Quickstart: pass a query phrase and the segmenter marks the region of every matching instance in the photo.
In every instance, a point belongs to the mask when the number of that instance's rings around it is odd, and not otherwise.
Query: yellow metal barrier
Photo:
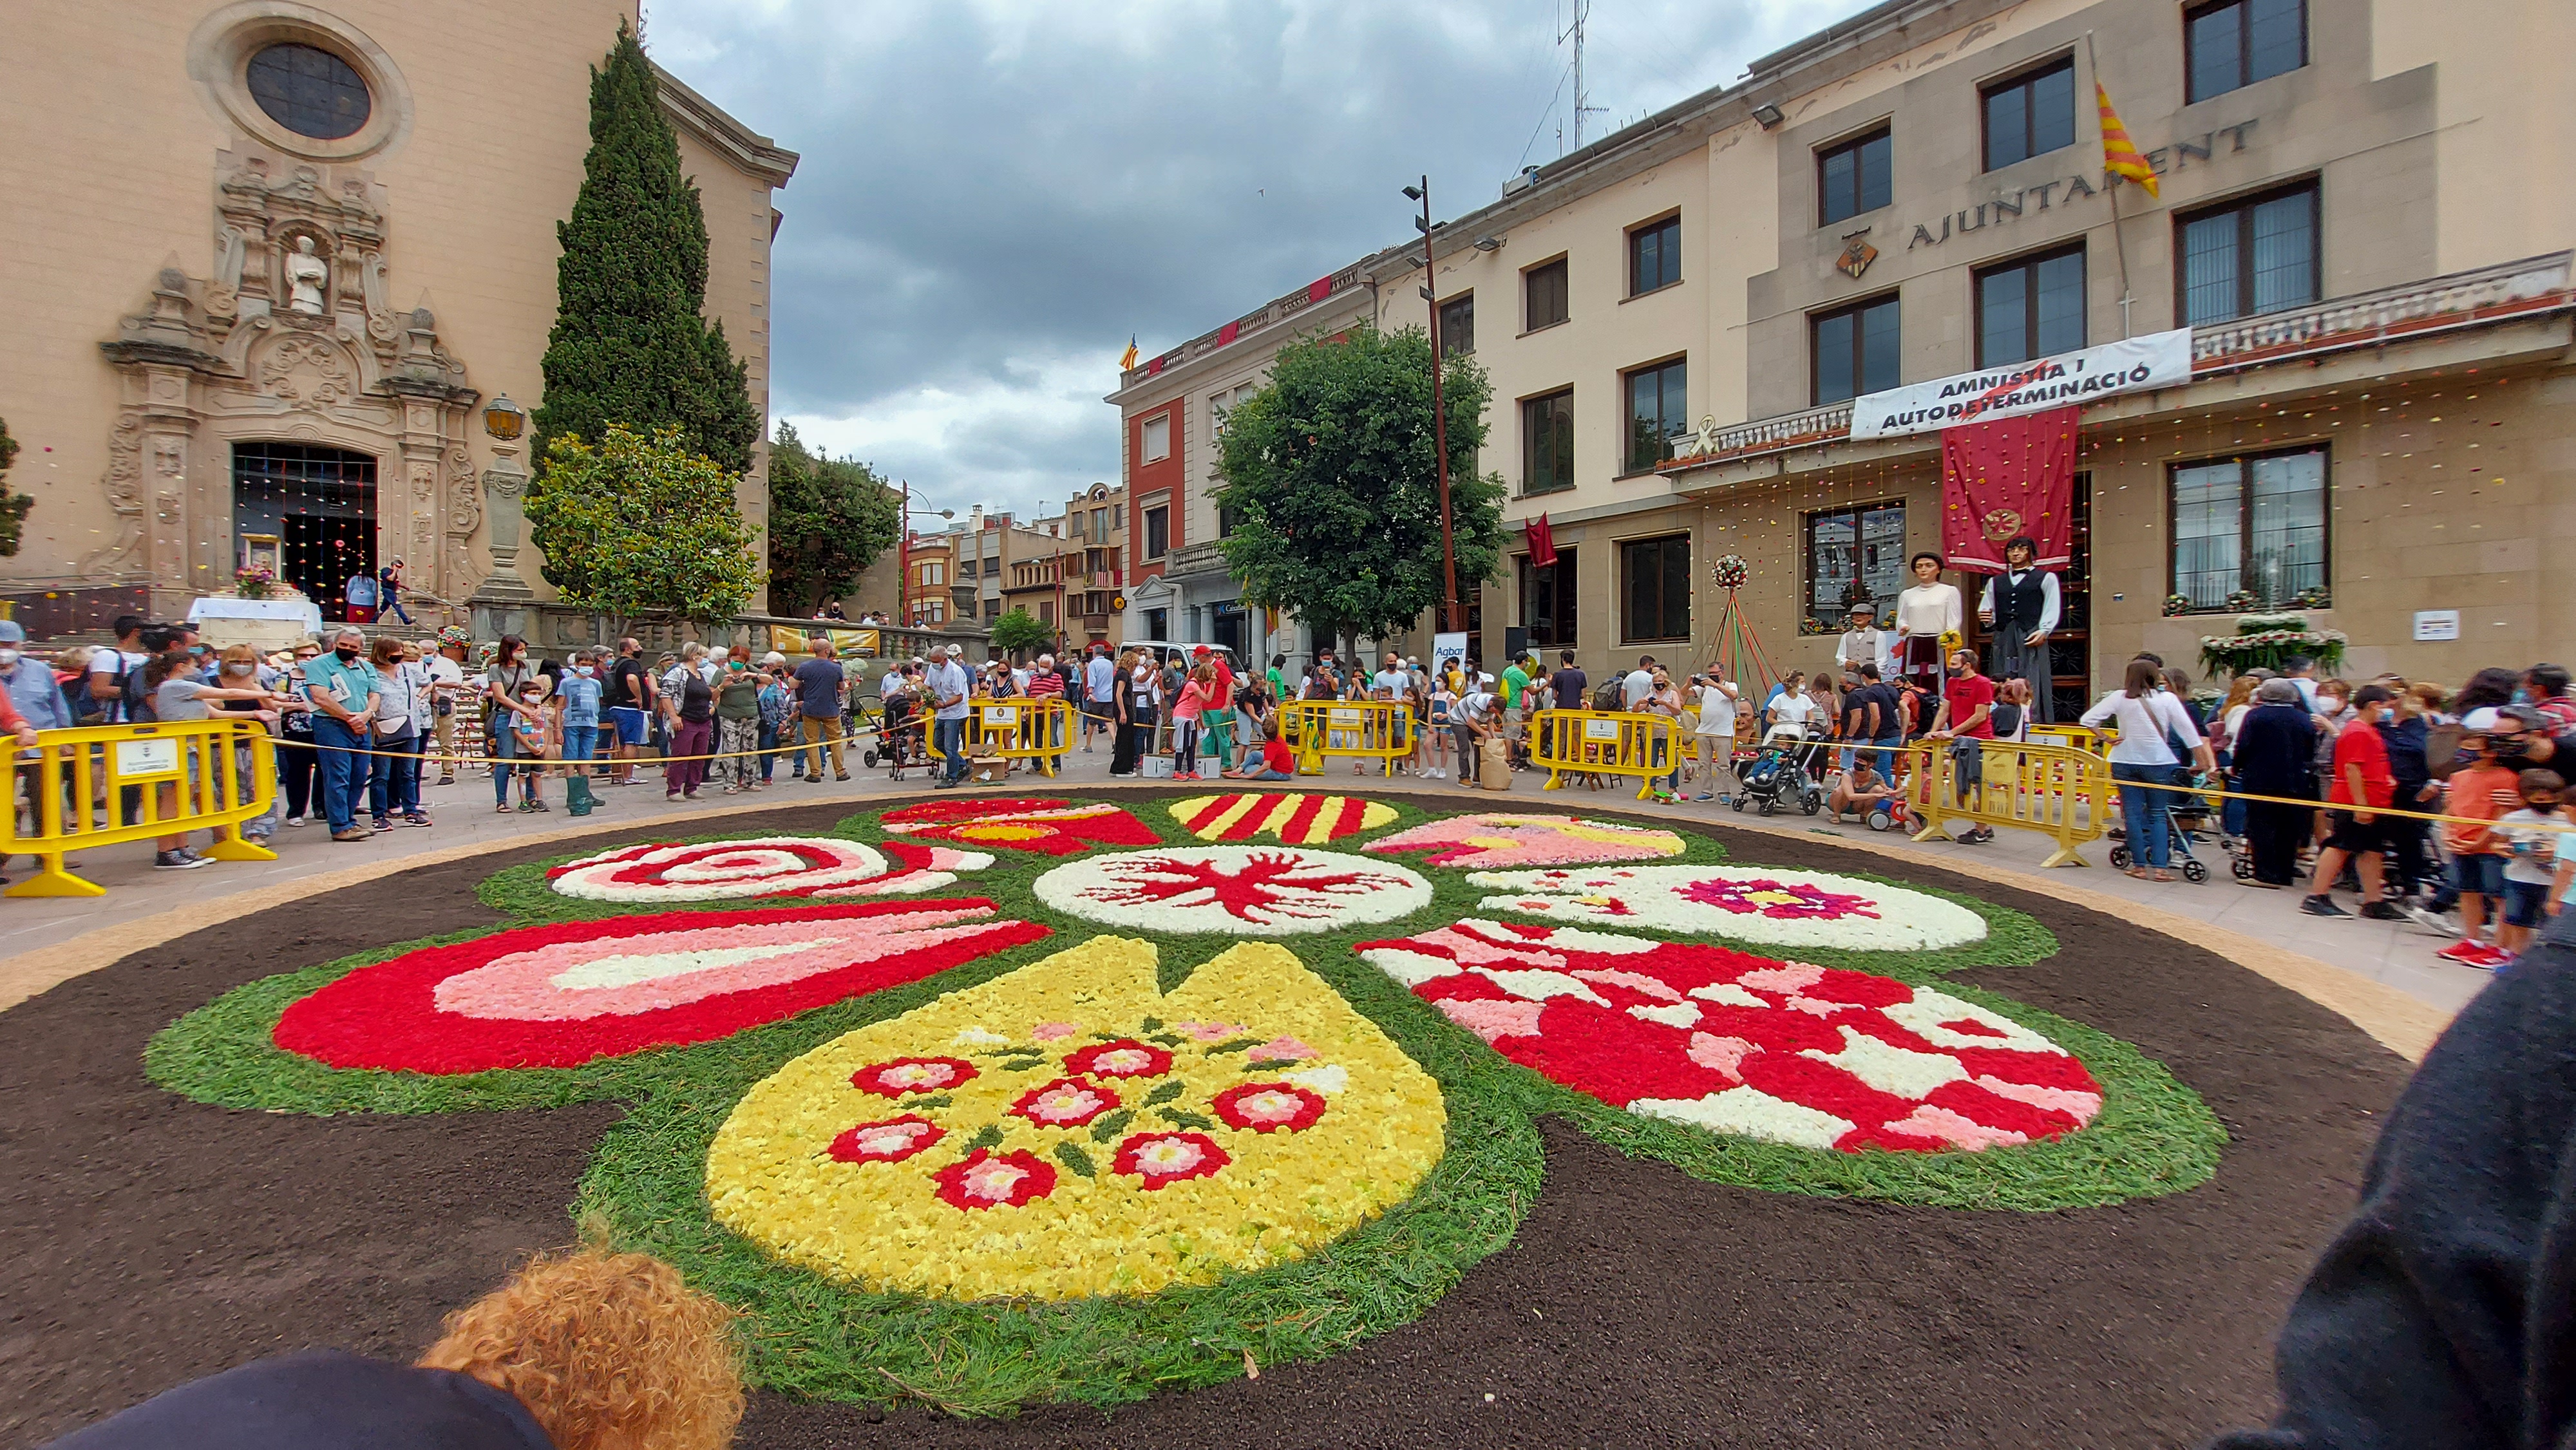
[[[1672,772],[1683,757],[1682,736],[1673,717],[1651,713],[1578,710],[1543,710],[1531,716],[1530,743],[1532,761],[1550,771],[1543,789],[1558,789],[1564,777],[1590,774],[1638,777],[1638,799],[1650,795],[1654,777]]]
[[[1044,698],[1019,697],[972,701],[966,750],[970,756],[1035,761],[1040,773],[1052,777],[1074,729],[1075,711],[1069,702],[1060,696]]]
[[[89,727],[41,732],[38,747],[12,753],[13,800],[23,797],[34,829],[27,829],[18,810],[9,811],[0,853],[37,857],[39,873],[6,889],[12,897],[95,896],[106,890],[63,869],[65,851],[213,829],[218,838],[206,854],[218,860],[276,860],[274,853],[242,838],[238,825],[270,811],[278,781],[271,738],[257,719],[219,716],[205,721]],[[121,824],[130,809],[134,823]]]
[[[1279,710],[1282,733],[1296,753],[1298,774],[1322,774],[1326,758],[1374,759],[1380,761],[1385,775],[1392,776],[1398,763],[1410,757],[1415,745],[1414,722],[1410,706],[1402,701],[1352,701],[1312,700],[1286,702]]]
[[[2110,763],[2102,756],[2070,746],[1979,741],[1972,774],[1950,741],[1920,741],[1906,749],[1915,768],[1905,790],[1919,821],[1918,841],[1946,835],[1945,825],[1953,820],[2042,832],[2054,838],[2057,847],[2042,866],[2087,865],[2076,848],[2105,834],[2112,783]]]
[[[2119,738],[2116,731],[2095,729],[2078,724],[2035,724],[2028,727],[2026,733],[2031,743],[2061,746],[2082,750],[2095,755],[2106,755],[2109,748]]]

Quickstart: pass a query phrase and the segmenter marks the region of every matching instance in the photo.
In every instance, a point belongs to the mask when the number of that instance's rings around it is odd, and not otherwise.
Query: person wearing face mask
[[[358,800],[369,774],[365,756],[354,753],[366,747],[382,702],[383,686],[373,667],[362,658],[363,641],[359,630],[342,628],[333,635],[331,651],[305,664],[305,696],[317,713],[314,722],[323,810],[335,842],[364,841],[373,835],[356,820]]]
[[[547,731],[539,709],[546,695],[543,677],[526,661],[526,640],[515,635],[504,635],[487,673],[487,694],[485,732],[492,759],[497,814],[510,814],[509,783],[514,761],[525,758],[516,753],[526,734],[520,727],[534,721],[540,741]],[[545,810],[534,786],[540,765],[516,766],[526,783],[521,811]]]
[[[429,680],[425,669],[405,659],[403,641],[391,636],[380,636],[372,643],[370,662],[377,672],[383,697],[373,736],[371,766],[367,790],[372,810],[372,829],[381,832],[390,828],[393,814],[400,813],[409,825],[425,827],[432,824],[418,803],[419,753],[422,725],[429,715]]]
[[[558,745],[553,723],[545,708],[550,693],[541,674],[520,688],[519,703],[523,708],[511,716],[508,726],[514,752],[522,763],[518,769],[524,795],[519,809],[523,812],[545,812],[551,808],[542,800],[541,784],[546,768],[542,763],[555,755]]]
[[[23,653],[24,628],[14,621],[0,620],[0,682],[5,684],[10,704],[28,725],[38,730],[72,728],[78,723],[67,696],[50,668]]]
[[[722,794],[736,794],[759,788],[757,761],[761,728],[760,696],[763,684],[742,659],[727,659],[725,673],[715,687],[716,755],[713,774],[722,784]]]

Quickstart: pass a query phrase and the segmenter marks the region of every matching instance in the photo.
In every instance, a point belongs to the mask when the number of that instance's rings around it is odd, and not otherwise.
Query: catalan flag
[[[1362,798],[1298,793],[1248,793],[1197,797],[1174,802],[1169,808],[1177,821],[1200,840],[1238,843],[1266,833],[1289,845],[1317,845],[1393,821],[1396,813],[1390,806]]]
[[[1135,338],[1131,334],[1131,340],[1121,359],[1120,366],[1121,372],[1131,371],[1136,367],[1139,355],[1139,351]]]
[[[2105,168],[2110,174],[2128,179],[2139,185],[2152,197],[2159,197],[2157,177],[2145,158],[2136,148],[2104,88],[2097,82],[2096,86]]]

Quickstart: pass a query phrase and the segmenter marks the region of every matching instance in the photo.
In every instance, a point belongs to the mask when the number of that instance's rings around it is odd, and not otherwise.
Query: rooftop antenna
[[[1583,117],[1587,114],[1606,114],[1606,108],[1587,105],[1588,94],[1583,82],[1583,51],[1590,0],[1576,0],[1571,26],[1558,38],[1561,45],[1570,38],[1573,48],[1572,76],[1574,93],[1573,112],[1573,147],[1578,150],[1582,147]]]

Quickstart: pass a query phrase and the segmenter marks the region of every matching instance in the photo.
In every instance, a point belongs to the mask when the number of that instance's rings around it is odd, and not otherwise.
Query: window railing
[[[2535,316],[2576,310],[2576,253],[2561,252],[2377,290],[2255,317],[2203,325],[2193,329],[2194,376],[2208,376],[2252,366],[2371,346]],[[1842,441],[1848,437],[1854,403],[1846,401],[1723,428],[1704,428],[1673,440],[1674,458],[1658,466],[1657,472],[1672,473],[1728,461]]]

